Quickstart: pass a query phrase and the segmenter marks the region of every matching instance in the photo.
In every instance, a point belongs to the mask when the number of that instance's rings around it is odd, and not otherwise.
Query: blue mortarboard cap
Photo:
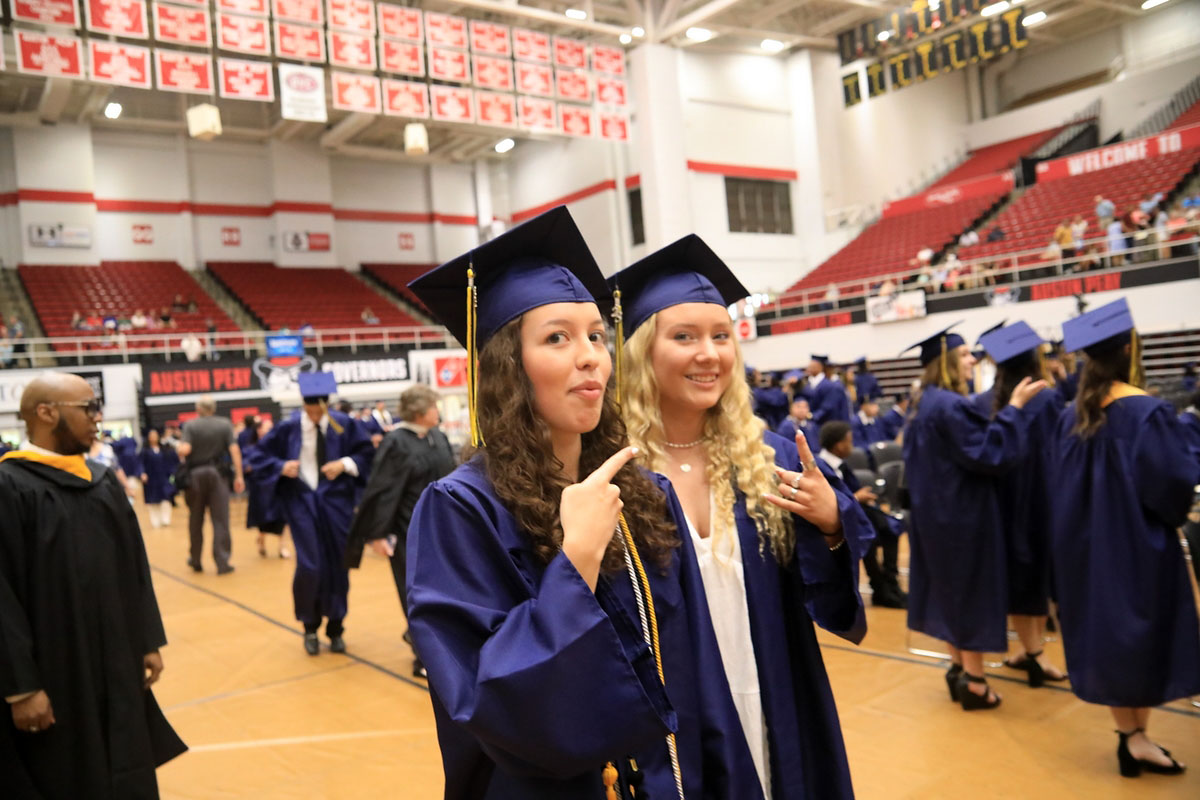
[[[806,375],[805,371],[798,369],[794,369],[784,373],[784,380],[803,380]]]
[[[1064,349],[1068,352],[1083,350],[1091,354],[1130,342],[1130,333],[1135,327],[1126,299],[1121,298],[1113,302],[1063,323]]]
[[[302,398],[319,397],[327,397],[337,392],[337,383],[332,373],[326,372],[300,372],[296,378]]]
[[[858,358],[854,363],[855,366],[860,367],[865,367],[868,361],[868,357],[864,355]]]
[[[749,296],[749,292],[726,265],[698,235],[689,235],[653,253],[609,278],[610,288],[620,290],[625,333],[628,337],[652,315],[666,308],[686,303],[712,303],[725,307]]]
[[[977,345],[981,345],[985,337],[1003,328],[1007,323],[1007,318],[983,331],[980,335],[977,341]]]
[[[1026,322],[1019,321],[1011,325],[987,332],[978,342],[998,365],[1009,362],[1031,353],[1046,342]]]
[[[477,296],[477,325],[475,345],[481,346],[504,325],[528,311],[552,303],[597,303],[605,315],[612,304],[603,275],[566,207],[559,206],[512,229],[412,281],[409,287],[441,323],[464,345],[468,347],[466,297],[469,268],[474,270]]]
[[[827,355],[811,354],[810,359],[819,363],[823,366],[827,366],[830,362],[830,357]]]
[[[951,329],[961,323],[961,321],[953,324],[902,351],[900,355],[907,353],[916,348],[920,348],[920,363],[925,366],[940,357],[943,351],[943,338],[946,353],[966,343],[963,337],[956,333],[950,333]]]

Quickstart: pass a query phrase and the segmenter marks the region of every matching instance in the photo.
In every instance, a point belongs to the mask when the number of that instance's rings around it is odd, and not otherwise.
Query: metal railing
[[[1124,139],[1131,140],[1150,135],[1161,131],[1177,117],[1197,101],[1200,97],[1200,76],[1197,76],[1176,93],[1168,102],[1124,135]]]
[[[265,337],[280,335],[302,335],[305,340],[306,350],[321,355],[328,349],[347,349],[355,354],[361,348],[379,348],[386,352],[395,347],[422,348],[457,346],[446,329],[439,326],[364,326],[351,328],[320,329],[304,335],[296,331],[223,331],[210,333],[163,330],[152,332],[113,331],[97,334],[23,339],[27,351],[17,356],[31,359],[31,363],[71,360],[77,364],[118,361],[127,363],[160,356],[167,361],[189,359],[182,346],[186,337],[195,336],[199,343],[198,360],[228,355],[248,358],[266,353]]]
[[[1064,121],[1062,130],[1057,134],[1037,148],[1029,157],[1043,159],[1051,157],[1055,152],[1074,138],[1089,124],[1096,121],[1099,117],[1101,109],[1101,100],[1098,98]]]

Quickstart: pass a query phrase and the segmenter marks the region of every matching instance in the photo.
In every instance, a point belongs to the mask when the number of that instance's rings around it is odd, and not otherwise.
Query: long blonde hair
[[[735,359],[731,383],[719,400],[706,414],[703,432],[707,479],[711,488],[714,513],[712,528],[714,552],[724,552],[730,540],[736,548],[735,529],[735,488],[744,495],[747,512],[756,525],[760,540],[760,550],[768,544],[778,563],[786,565],[791,560],[795,545],[795,534],[791,523],[780,508],[765,500],[764,494],[775,492],[774,450],[763,441],[764,422],[753,414],[750,389],[747,383],[740,346],[734,339]],[[621,382],[622,410],[630,442],[643,450],[645,466],[662,473],[666,466],[665,436],[651,354],[657,327],[656,313],[640,326],[625,344],[625,366]]]

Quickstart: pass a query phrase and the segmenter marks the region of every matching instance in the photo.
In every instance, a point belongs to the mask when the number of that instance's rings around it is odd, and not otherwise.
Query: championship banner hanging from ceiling
[[[11,7],[13,16],[16,20],[41,24],[76,28],[80,27],[80,23],[77,3],[73,0],[14,0]]]
[[[326,61],[325,39],[322,29],[318,27],[276,20],[274,29],[275,37],[275,52],[279,57],[319,63]]]
[[[402,42],[381,38],[379,44],[381,70],[387,72],[418,77],[424,77],[425,71],[422,46],[418,44]]]
[[[558,133],[555,102],[540,98],[518,96],[518,114],[519,124],[521,128],[534,132]]]
[[[430,114],[429,89],[427,84],[422,82],[390,79],[384,78],[383,82],[384,102],[384,115],[417,118],[428,118]]]
[[[90,32],[130,38],[147,39],[149,35],[145,0],[86,0],[85,5],[87,28]]]
[[[868,22],[862,23],[837,35],[838,49],[842,66],[863,58],[873,58],[922,37],[939,32],[978,14],[985,7],[992,4],[995,0],[945,0],[941,2],[926,0],[914,0]]]
[[[214,91],[212,60],[211,55],[155,48],[154,53],[158,89],[162,90],[204,95],[211,95]]]
[[[321,0],[272,0],[273,15],[275,19],[306,24],[321,25],[324,21],[324,13]]]
[[[499,127],[517,127],[517,113],[515,96],[508,94],[481,90],[475,92],[477,122],[482,125],[487,125]]]
[[[74,37],[43,34],[21,29],[13,31],[16,49],[18,71],[22,73],[59,77],[82,79],[84,74],[82,40]]]
[[[89,73],[90,81],[135,88],[152,89],[151,68],[151,52],[149,48],[128,44],[90,39],[88,45],[90,66]]]
[[[381,36],[406,42],[420,44],[424,42],[423,17],[421,10],[383,3],[377,5],[379,30]]]
[[[187,45],[207,49],[212,47],[211,21],[208,8],[195,8],[172,5],[156,1],[153,3],[154,37],[157,41]]]

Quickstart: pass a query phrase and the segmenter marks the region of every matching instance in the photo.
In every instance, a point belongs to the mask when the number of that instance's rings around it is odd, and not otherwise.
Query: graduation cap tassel
[[[940,376],[942,384],[942,388],[948,389],[952,388],[948,372],[947,345],[947,338],[944,334],[941,338],[940,371]]]
[[[1141,364],[1141,345],[1139,336],[1136,329],[1131,329],[1131,349],[1130,384],[1141,389],[1143,378]]]
[[[322,398],[319,403],[323,413],[329,417],[329,424],[338,435],[344,433],[344,429],[332,416],[328,414],[328,401]]]
[[[621,302],[621,292],[618,288],[613,291],[614,305],[612,312],[616,335],[614,355],[616,376],[616,397],[618,405],[623,400],[621,395],[624,370],[624,363],[623,350],[624,346],[623,313]]]
[[[476,335],[477,293],[475,285],[475,272],[470,266],[467,271],[467,293],[466,326],[468,405],[469,428],[471,445],[476,448],[485,443],[479,425],[477,407],[477,382],[478,374]]]

